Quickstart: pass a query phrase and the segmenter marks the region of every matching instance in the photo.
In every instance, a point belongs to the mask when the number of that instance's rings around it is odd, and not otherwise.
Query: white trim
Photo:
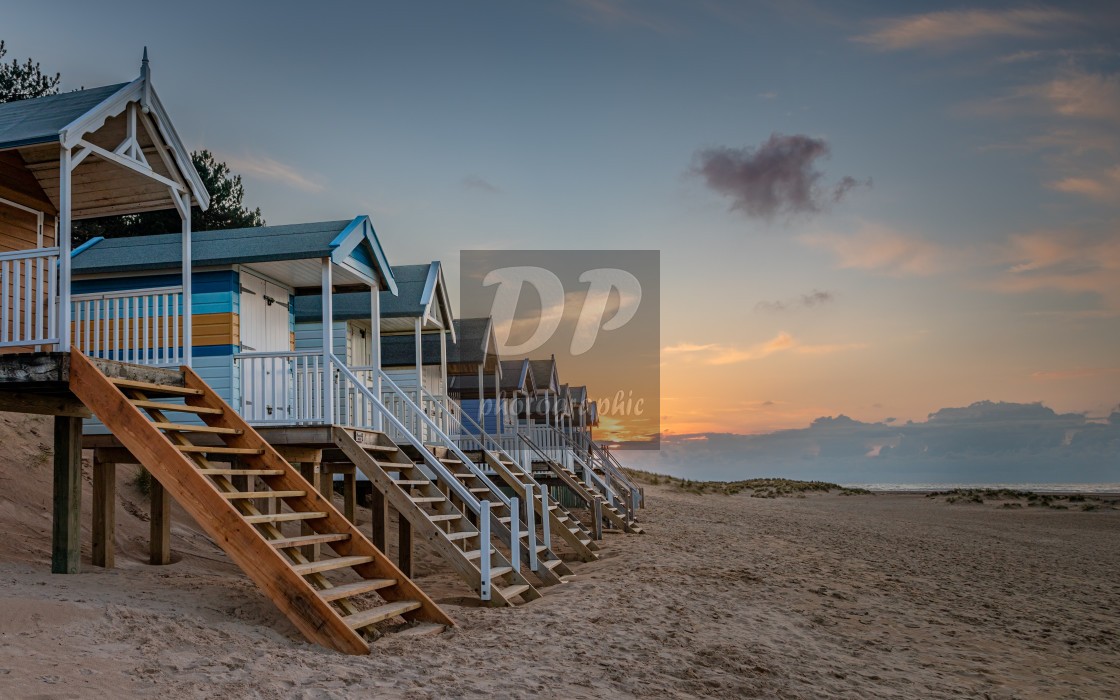
[[[115,163],[157,181],[178,192],[186,192],[185,188],[178,183],[157,173],[148,166],[130,158],[107,150],[83,139],[79,139],[78,144],[105,160]],[[180,204],[176,203],[176,208],[180,208]]]

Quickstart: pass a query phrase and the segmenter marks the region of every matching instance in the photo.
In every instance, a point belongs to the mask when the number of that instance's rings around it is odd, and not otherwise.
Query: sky
[[[247,202],[276,224],[370,215],[393,264],[443,260],[454,292],[460,249],[656,249],[661,251],[661,429],[666,437],[805,429],[823,415],[883,424],[923,421],[939,410],[983,401],[1031,404],[1104,421],[1120,400],[1120,8],[1111,3],[719,2],[577,0],[552,2],[194,3],[176,6],[110,1],[0,4],[9,58],[32,56],[71,89],[133,79],[142,49],[149,46],[154,83],[188,148],[208,148],[244,176]]]

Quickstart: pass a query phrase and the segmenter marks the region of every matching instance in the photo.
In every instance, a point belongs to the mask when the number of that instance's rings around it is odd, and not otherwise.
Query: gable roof
[[[476,372],[479,365],[483,365],[489,372],[501,368],[496,364],[499,360],[496,350],[496,341],[491,317],[484,318],[458,319],[452,323],[455,331],[454,340],[448,344],[448,355],[449,371],[455,374],[468,374]],[[455,366],[453,372],[451,365]]]
[[[192,264],[197,267],[206,266],[323,258],[328,256],[337,263],[357,267],[362,274],[375,277],[380,284],[395,289],[392,271],[385,261],[383,252],[367,217],[362,216],[352,220],[192,232]],[[182,255],[182,234],[162,234],[126,238],[98,239],[74,251],[72,268],[73,274],[96,274],[180,268]],[[363,242],[369,245],[372,267],[351,255]],[[369,306],[367,302],[366,311],[369,318]]]
[[[393,274],[397,281],[397,295],[382,294],[380,300],[380,316],[385,319],[437,317],[443,328],[450,328],[454,334],[453,318],[440,261],[434,261],[428,264],[393,266]]]
[[[93,160],[114,160],[123,158],[110,147],[103,149],[83,140],[94,135],[111,120],[138,105],[142,113],[138,122],[143,123],[131,145],[143,148],[140,138],[149,138],[160,157],[149,163],[129,167],[143,176],[169,177],[204,211],[209,207],[210,197],[152,84],[147,52],[145,47],[139,77],[130,82],[0,104],[0,150],[19,148],[24,156],[35,150],[40,158],[49,153],[47,161],[60,159],[56,151],[52,153],[49,144],[58,143],[60,149],[74,149],[72,165],[75,171],[91,176],[90,165],[78,170],[78,164],[93,152],[98,154]],[[74,188],[71,204],[72,215],[77,218],[179,207],[178,197],[161,197],[149,202],[118,202],[105,195],[112,190],[96,189],[97,197],[85,202],[80,195],[82,188]],[[59,203],[58,183],[44,178],[48,172],[57,175],[57,167],[35,175],[44,189],[54,189],[54,205]],[[129,158],[118,161],[128,165]]]
[[[558,372],[556,366],[555,357],[545,360],[530,360],[530,362],[538,391],[546,391],[555,392],[559,390]]]
[[[0,149],[60,141],[60,134],[67,126],[92,110],[108,98],[128,87],[130,82],[106,86],[0,104]]]
[[[519,392],[524,391],[534,392],[535,388],[531,364],[527,358],[519,360],[502,361],[502,387],[503,391]]]
[[[380,339],[381,353],[380,357],[382,367],[415,367],[415,352],[416,348],[415,335],[382,335]],[[426,366],[440,365],[441,354],[440,350],[439,333],[422,333],[421,338],[422,363]]]

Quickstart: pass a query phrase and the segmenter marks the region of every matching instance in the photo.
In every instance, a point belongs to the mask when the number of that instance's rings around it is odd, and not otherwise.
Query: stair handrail
[[[482,510],[481,503],[465,486],[455,479],[449,470],[404,425],[396,415],[386,407],[376,395],[334,354],[330,352],[330,359],[336,370],[346,378],[388,422],[392,427],[402,434],[405,438],[421,455],[427,466],[441,476],[458,498],[468,505],[474,513],[481,514]]]
[[[577,443],[582,442],[584,447],[587,447],[589,452],[595,455],[604,466],[606,470],[611,472],[612,478],[621,481],[632,491],[636,490],[636,486],[630,478],[623,472],[623,468],[621,464],[613,454],[603,448],[594,441],[584,436],[578,436],[574,435],[571,437],[577,441]]]
[[[465,424],[456,413],[450,410],[428,391],[421,386],[422,393],[433,403],[438,406],[440,412],[448,418],[452,427],[456,427],[460,430],[461,434],[477,443],[481,449],[496,453],[516,463],[516,462],[501,445],[501,443],[492,436],[464,411],[461,415],[469,422],[469,426]],[[477,434],[470,432],[469,427],[472,427],[477,430]]]
[[[383,384],[383,389],[387,385],[390,391],[402,397],[428,427],[463,464],[473,475],[483,480],[483,481],[507,508],[510,504],[510,500],[458,446],[453,439],[441,430],[437,424],[385,373],[383,369],[378,369],[379,375]],[[452,479],[455,483],[459,483],[457,479]],[[404,429],[402,424],[398,429]],[[427,448],[421,448],[427,453]],[[414,441],[416,439],[409,433]],[[423,444],[416,440],[417,444]]]
[[[571,451],[573,458],[578,460],[585,468],[587,464],[578,454],[579,448],[574,442],[570,436],[552,426],[548,426],[550,430],[557,434]],[[633,486],[624,478],[616,478],[611,481],[615,484],[615,490],[620,491],[619,496],[629,499],[633,491]],[[597,475],[592,468],[585,470],[590,474],[593,479],[601,484],[600,490],[606,494],[611,490],[611,486]],[[603,469],[613,478],[615,475],[611,473],[610,467]]]

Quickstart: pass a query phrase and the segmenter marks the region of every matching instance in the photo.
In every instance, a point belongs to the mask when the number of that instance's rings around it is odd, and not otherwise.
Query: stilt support
[[[52,573],[73,574],[80,572],[81,466],[82,418],[56,416],[54,420],[54,477],[52,547]]]

